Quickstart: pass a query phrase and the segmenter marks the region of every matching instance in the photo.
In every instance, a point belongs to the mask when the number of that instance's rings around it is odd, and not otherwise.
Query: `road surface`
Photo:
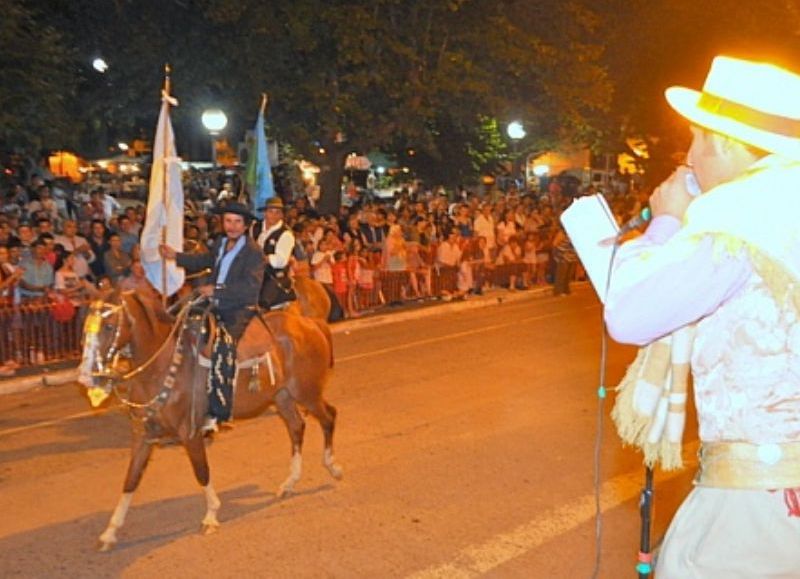
[[[288,472],[289,442],[282,423],[274,413],[239,423],[209,446],[213,482],[223,502],[220,532],[209,537],[198,534],[205,504],[183,451],[177,447],[157,448],[113,552],[97,553],[93,548],[116,502],[127,463],[129,423],[120,408],[91,412],[79,386],[70,384],[0,398],[0,577],[214,577],[359,578],[532,578],[591,577],[595,562],[594,453],[598,434],[597,397],[600,345],[600,307],[590,289],[583,287],[567,298],[542,297],[336,333],[336,368],[327,396],[340,412],[335,447],[345,479],[333,481],[321,465],[322,435],[309,415],[303,477],[292,496],[278,500],[274,493]],[[613,399],[606,400],[604,429],[600,437],[602,526],[601,578],[633,577],[639,534],[638,495],[644,474],[639,455],[621,447],[608,416]],[[689,491],[692,468],[678,473],[657,473],[654,536],[661,536],[679,501]],[[615,384],[634,355],[633,348],[610,345],[607,384]],[[697,430],[688,428],[689,461]]]

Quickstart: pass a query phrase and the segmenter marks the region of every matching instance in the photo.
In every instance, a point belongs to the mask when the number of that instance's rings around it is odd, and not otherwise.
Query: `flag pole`
[[[168,198],[169,192],[167,175],[168,171],[166,160],[169,140],[168,135],[168,131],[165,130],[163,135],[164,143],[164,154],[162,172],[162,203],[164,207],[164,215],[169,216],[169,202]],[[170,79],[171,67],[167,62],[165,68],[164,93],[161,97],[164,99],[167,115],[169,112]],[[167,263],[166,259],[162,259],[162,303],[166,308],[167,298]],[[167,224],[163,223],[161,233],[161,244],[167,245]]]

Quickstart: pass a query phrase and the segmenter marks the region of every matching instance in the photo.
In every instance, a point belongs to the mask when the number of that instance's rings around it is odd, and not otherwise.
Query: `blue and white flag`
[[[179,251],[183,250],[183,241],[184,195],[182,185],[182,174],[181,160],[176,154],[174,136],[169,113],[169,106],[178,104],[165,90],[162,94],[162,104],[153,145],[153,156],[145,226],[142,231],[140,242],[142,263],[148,280],[159,292],[167,296],[174,294],[184,284],[185,274],[184,269],[178,267],[173,260],[167,260],[165,269],[158,247],[163,242]]]
[[[255,140],[254,147],[250,149],[247,165],[246,179],[252,211],[257,218],[263,219],[263,212],[259,210],[264,207],[268,199],[276,196],[273,183],[267,143],[265,133],[264,111],[266,103],[266,97],[264,97],[258,116],[255,128]]]

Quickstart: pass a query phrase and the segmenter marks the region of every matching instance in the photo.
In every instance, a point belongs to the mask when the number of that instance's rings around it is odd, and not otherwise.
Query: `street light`
[[[517,147],[518,145],[518,141],[522,139],[527,135],[522,122],[516,120],[509,123],[507,127],[507,135],[512,141],[513,158],[512,168],[515,181],[516,181],[516,176],[522,171],[518,171],[516,166],[519,160]],[[526,179],[523,174],[523,189],[525,189],[526,183]]]
[[[526,133],[524,127],[520,121],[513,121],[507,125],[507,135],[515,142],[525,137]]]
[[[96,57],[92,62],[92,66],[97,72],[101,73],[105,73],[108,69],[108,65],[106,61],[101,57]]]
[[[216,168],[217,164],[216,149],[216,141],[215,137],[227,126],[227,117],[223,111],[215,108],[216,109],[208,109],[203,112],[201,119],[204,126],[209,132],[211,137],[212,155],[212,167]]]

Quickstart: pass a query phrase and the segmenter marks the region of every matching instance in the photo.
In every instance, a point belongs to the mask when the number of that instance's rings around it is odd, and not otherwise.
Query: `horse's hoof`
[[[205,536],[210,535],[216,533],[219,529],[219,525],[207,524],[203,524],[201,528],[201,534]]]
[[[328,471],[333,478],[340,481],[343,477],[343,468],[336,464],[327,466]]]
[[[293,487],[291,486],[284,486],[282,485],[279,489],[277,493],[277,498],[281,499],[286,497],[293,493]]]
[[[98,552],[108,552],[114,549],[116,542],[114,541],[108,541],[98,540],[97,547]]]

